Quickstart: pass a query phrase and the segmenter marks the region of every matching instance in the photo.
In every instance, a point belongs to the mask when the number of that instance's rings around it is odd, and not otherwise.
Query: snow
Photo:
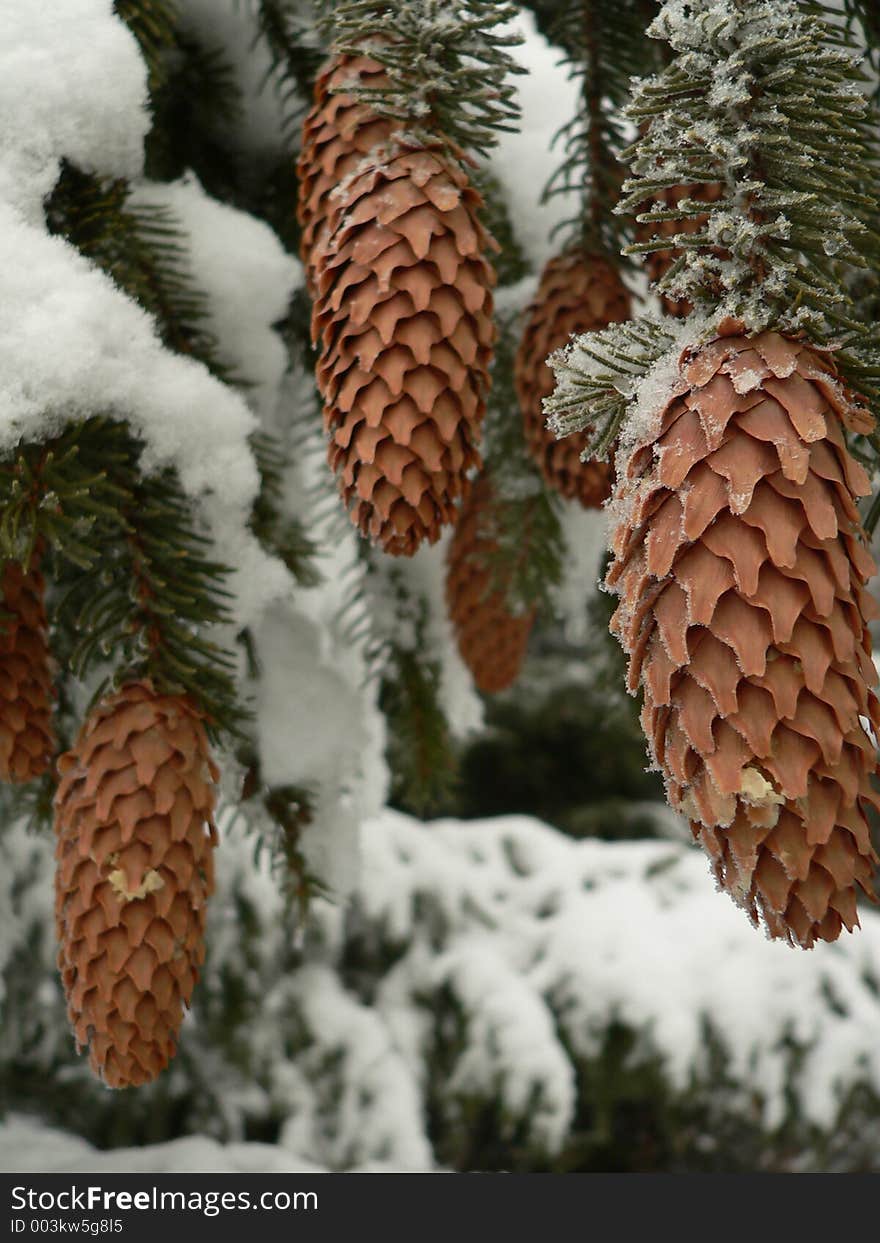
[[[256,1143],[239,1143],[222,1145],[207,1137],[185,1137],[162,1144],[100,1152],[79,1137],[51,1129],[28,1117],[13,1114],[0,1128],[0,1169],[7,1173],[53,1172],[76,1173],[291,1173],[308,1174],[326,1172],[322,1167],[275,1146]]]
[[[602,561],[608,539],[607,518],[605,510],[584,510],[577,502],[569,502],[560,507],[561,522],[565,546],[565,573],[554,597],[554,611],[562,620],[567,639],[572,643],[583,643],[588,633],[588,604],[598,586]]]
[[[571,1140],[578,1066],[599,1054],[611,1022],[623,1023],[636,1035],[632,1058],[659,1058],[671,1089],[687,1090],[695,1079],[706,1093],[707,1023],[723,1049],[725,1079],[751,1117],[772,1129],[793,1109],[823,1131],[833,1127],[840,1099],[858,1083],[880,1092],[879,914],[862,911],[862,931],[804,954],[760,937],[726,895],[715,892],[702,851],[676,840],[616,842],[571,839],[527,816],[427,824],[387,809],[363,824],[363,869],[348,905],[316,899],[304,937],[295,941],[265,855],[254,862],[252,838],[224,824],[215,894],[209,906],[208,960],[166,1089],[182,1091],[188,1058],[199,1064],[199,1118],[211,1120],[212,1137],[194,1135],[155,1147],[99,1155],[82,1142],[18,1117],[0,1127],[0,1168],[108,1170],[436,1169],[426,1130],[429,1105],[452,1130],[465,1124],[463,1110],[486,1105],[518,1141],[552,1154]],[[11,955],[40,953],[51,968],[51,845],[14,825],[5,837],[6,857],[19,878]],[[48,995],[36,1029],[3,1031],[7,1055],[49,1072],[70,1039]],[[241,1144],[245,1121],[282,1119],[278,1145]],[[217,1040],[229,986],[237,999],[234,1024]],[[63,1073],[83,1088],[89,1073],[82,1062]],[[228,1057],[228,1049],[247,1049],[245,1070]]]
[[[274,325],[285,317],[293,293],[304,284],[302,265],[284,250],[274,232],[263,222],[207,196],[192,172],[170,185],[143,181],[129,197],[133,205],[154,205],[170,211],[185,235],[189,265],[196,286],[207,298],[207,329],[216,339],[222,361],[231,369],[233,380],[247,384],[244,396],[263,421],[273,412],[280,396],[281,383],[288,364],[288,352]]]
[[[0,114],[4,119],[0,139],[0,198],[33,224],[42,222],[42,200],[55,183],[63,156],[85,170],[125,177],[136,177],[142,168],[142,144],[149,127],[145,67],[136,40],[113,11],[113,0],[66,0],[60,5],[47,0],[5,0],[0,11]]]
[[[365,868],[360,897],[372,921],[384,923],[395,940],[412,944],[416,902],[430,903],[445,946],[440,964],[454,955],[459,989],[477,1005],[482,992],[498,1010],[519,1011],[535,1045],[525,1057],[521,1049],[506,1067],[508,1079],[501,1092],[515,1110],[527,1095],[531,1068],[544,1058],[547,1099],[556,1101],[560,1124],[565,1115],[565,1087],[554,1057],[555,1027],[531,1017],[521,995],[524,983],[582,1056],[595,1055],[610,1015],[641,1033],[644,1043],[661,1055],[674,1085],[683,1088],[705,1049],[704,1019],[708,1018],[725,1045],[730,1075],[763,1099],[767,1125],[776,1125],[785,1113],[786,1032],[806,1050],[797,1085],[804,1116],[822,1127],[832,1124],[839,1090],[861,1075],[880,1086],[880,1052],[874,1039],[880,1016],[880,996],[869,984],[880,960],[880,915],[863,912],[861,932],[806,954],[760,938],[735,906],[714,890],[702,852],[673,842],[572,841],[530,818],[513,816],[474,822],[437,821],[424,826],[389,810],[365,828]],[[489,1081],[496,1069],[497,1044],[483,1032],[482,1044],[465,1053],[467,1076]],[[414,995],[424,977],[416,954],[410,983]],[[487,962],[494,960],[494,984],[487,992]],[[843,1004],[832,1009],[828,991]],[[402,973],[412,948],[396,969]]]
[[[526,68],[529,73],[513,77],[522,117],[518,132],[500,134],[498,144],[489,157],[490,168],[503,187],[515,236],[537,272],[556,250],[549,236],[556,225],[577,213],[577,194],[555,195],[546,203],[542,203],[543,190],[560,161],[562,153],[558,147],[551,150],[553,136],[576,111],[578,87],[561,62],[561,52],[551,46],[537,30],[534,18],[528,11],[522,11],[509,30],[523,36],[523,43],[510,49],[512,58]]]

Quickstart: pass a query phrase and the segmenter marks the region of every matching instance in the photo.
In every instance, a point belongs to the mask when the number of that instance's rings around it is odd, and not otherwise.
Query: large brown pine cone
[[[653,758],[665,779],[670,804],[688,816],[694,834],[709,853],[719,884],[775,937],[809,948],[816,939],[833,940],[857,924],[856,889],[871,893],[873,854],[866,809],[878,800],[870,781],[877,768],[876,746],[866,729],[880,724],[867,619],[877,611],[863,585],[876,569],[864,541],[853,497],[868,493],[868,478],[846,449],[841,423],[865,432],[871,422],[844,394],[831,361],[806,345],[769,331],[749,339],[729,322],[722,337],[682,359],[679,389],[660,413],[655,433],[637,443],[615,491],[616,526],[608,583],[621,597],[612,625],[629,656],[629,688],[644,690],[642,719]]]
[[[441,152],[398,139],[373,153],[335,201],[315,267],[318,274],[312,329],[321,354],[316,376],[324,399],[324,422],[330,439],[329,459],[355,524],[392,555],[412,555],[423,541],[436,542],[443,525],[456,519],[456,499],[468,492],[467,471],[481,463],[476,445],[484,412],[494,336],[491,289],[495,275],[484,255],[492,243],[476,216],[481,201],[458,163]]]
[[[325,239],[324,232],[332,207],[332,196],[365,158],[378,146],[388,141],[391,131],[391,121],[375,115],[368,105],[338,89],[354,82],[364,89],[374,89],[386,81],[384,66],[366,56],[343,56],[328,62],[316,79],[313,105],[304,122],[301,149],[297,167],[299,193],[297,214],[301,229],[301,253],[311,289],[316,279],[312,257]]]
[[[213,886],[214,808],[216,773],[199,713],[183,698],[155,693],[149,683],[132,683],[102,702],[85,721],[75,746],[59,760],[60,782],[56,797],[56,916],[60,967],[77,1046],[89,1048],[91,1066],[110,1088],[138,1085],[154,1079],[175,1055],[177,1035],[203,961],[206,903]]]
[[[8,615],[0,618],[0,780],[17,783],[30,781],[42,775],[50,766],[55,744],[52,717],[52,663],[48,644],[44,580],[35,563],[26,571],[17,561],[8,561],[2,570],[2,612]]]
[[[658,237],[671,238],[681,234],[693,234],[705,227],[707,216],[699,215],[658,222],[643,223],[637,226],[637,240],[644,241]],[[672,187],[658,194],[657,200],[674,209],[682,200],[689,198],[697,202],[714,203],[721,197],[722,188],[719,184],[702,183]],[[666,273],[681,253],[680,249],[668,249],[649,252],[643,256],[647,273],[652,284],[656,284]],[[691,303],[684,299],[675,299],[662,295],[662,303],[667,314],[680,318],[686,317],[693,309]],[[648,210],[649,205],[645,204],[639,210]]]
[[[471,672],[476,686],[483,692],[494,693],[506,689],[517,679],[523,664],[535,615],[534,610],[514,615],[506,599],[503,582],[493,575],[491,559],[498,546],[491,532],[492,485],[485,474],[476,483],[464,505],[448,550],[446,590],[447,606],[463,661]]]
[[[609,464],[596,460],[580,461],[587,441],[586,433],[577,433],[558,441],[547,428],[541,401],[554,390],[554,376],[546,361],[549,354],[566,345],[573,334],[587,333],[630,317],[630,296],[613,265],[600,256],[586,256],[575,250],[552,258],[545,266],[534,302],[530,308],[515,362],[515,378],[528,446],[548,485],[567,498],[576,499],[587,509],[600,508],[611,492],[612,470]]]

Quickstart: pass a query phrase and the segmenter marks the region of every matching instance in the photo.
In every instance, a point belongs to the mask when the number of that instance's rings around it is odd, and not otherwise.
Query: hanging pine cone
[[[806,947],[857,925],[856,888],[870,893],[874,854],[869,837],[867,806],[879,801],[870,784],[877,765],[875,746],[861,721],[880,724],[866,619],[877,611],[863,585],[876,568],[866,549],[853,497],[868,493],[867,477],[846,449],[840,423],[867,432],[871,421],[844,396],[831,363],[808,346],[769,331],[747,339],[738,324],[725,323],[720,338],[682,359],[680,386],[659,417],[656,434],[638,440],[616,492],[615,558],[607,579],[621,599],[611,625],[629,656],[629,690],[645,692],[642,719],[654,760],[665,778],[670,804],[689,817],[692,830],[710,856],[717,880],[755,921],[761,915],[771,936]]]
[[[495,275],[484,255],[493,244],[476,216],[482,200],[470,184],[460,162],[439,148],[424,147],[398,133],[363,156],[359,145],[325,138],[322,166],[339,172],[343,149],[356,148],[346,182],[330,193],[326,179],[304,184],[314,221],[310,258],[315,288],[312,335],[321,352],[316,376],[324,399],[324,425],[330,439],[328,457],[354,522],[390,554],[411,556],[423,541],[435,542],[443,525],[455,521],[455,501],[467,491],[466,473],[481,462],[476,447],[484,411],[494,334],[491,290]],[[359,143],[369,114],[350,115],[320,97],[311,122],[313,133],[329,134],[341,115]]]
[[[301,228],[301,255],[305,265],[310,288],[314,289],[316,277],[312,256],[320,249],[328,217],[331,213],[333,194],[376,147],[388,141],[391,131],[391,122],[374,114],[370,107],[338,89],[353,82],[365,90],[377,89],[387,82],[384,66],[366,56],[343,56],[329,62],[315,80],[314,103],[304,122],[301,150],[297,166],[299,188],[298,217]]]
[[[506,599],[503,582],[493,581],[491,558],[497,550],[497,544],[488,528],[491,520],[492,486],[485,474],[478,480],[462,508],[461,516],[449,546],[446,587],[447,606],[463,661],[471,672],[476,686],[483,692],[496,693],[512,685],[522,668],[535,615],[534,610],[518,615],[512,613]]]
[[[706,225],[706,215],[700,215],[637,225],[637,238],[641,241],[673,237],[680,234],[694,234]],[[712,183],[698,183],[693,185],[675,186],[658,193],[657,199],[672,210],[687,197],[698,202],[714,203],[722,196],[722,186]],[[666,273],[680,254],[680,250],[673,249],[648,252],[643,257],[651,284],[656,284]],[[662,295],[662,302],[666,313],[677,318],[685,318],[693,309],[690,302],[684,299],[675,299]],[[645,203],[639,210],[647,210],[649,205]]]
[[[16,561],[8,561],[4,566],[2,580],[2,612],[8,616],[0,618],[0,780],[19,783],[37,779],[49,768],[54,750],[54,734],[52,724],[52,663],[48,646],[44,580],[35,560],[27,571]]]
[[[547,428],[541,401],[553,391],[555,380],[546,360],[549,354],[566,345],[573,334],[590,332],[630,317],[630,296],[613,265],[600,256],[586,256],[575,250],[553,258],[545,266],[534,302],[529,309],[526,327],[515,359],[515,379],[528,447],[548,484],[566,498],[577,499],[586,509],[599,508],[611,493],[612,467],[599,460],[580,461],[587,442],[587,433],[577,433],[558,441]]]
[[[184,698],[156,693],[148,682],[132,683],[100,704],[86,720],[74,748],[59,760],[60,782],[56,797],[56,916],[60,967],[68,1003],[68,1012],[78,1047],[89,1047],[91,1066],[110,1088],[138,1085],[154,1079],[174,1056],[177,1035],[204,957],[205,906],[213,886],[214,784],[218,776],[198,712]]]

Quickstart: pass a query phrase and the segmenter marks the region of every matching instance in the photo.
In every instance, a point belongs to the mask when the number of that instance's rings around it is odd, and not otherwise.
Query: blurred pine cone
[[[139,1085],[155,1079],[175,1054],[177,1035],[203,961],[206,901],[213,888],[214,788],[218,773],[210,758],[207,738],[198,712],[184,698],[156,693],[148,682],[132,683],[100,703],[85,721],[75,746],[59,760],[60,782],[56,797],[56,917],[60,967],[77,1046],[89,1048],[91,1067],[111,1088]]]
[[[872,421],[845,396],[831,362],[809,346],[769,331],[749,339],[729,321],[721,337],[682,359],[680,384],[658,415],[656,427],[638,441],[616,487],[615,557],[606,580],[620,597],[612,625],[629,657],[629,687],[644,692],[642,719],[652,757],[665,778],[670,804],[684,813],[710,857],[717,880],[756,922],[761,915],[770,935],[807,948],[857,925],[856,889],[870,894],[874,862],[866,810],[879,801],[870,781],[878,766],[875,744],[862,722],[880,723],[867,619],[878,611],[863,586],[876,569],[865,545],[854,498],[870,491],[866,475],[847,450],[841,426],[868,431]]]
[[[55,744],[52,716],[52,663],[48,644],[44,581],[35,559],[26,571],[17,561],[6,561],[2,577],[2,612],[7,615],[0,618],[0,780],[18,783],[31,781],[46,772],[52,760]]]
[[[528,447],[548,485],[565,497],[579,500],[584,509],[599,508],[611,493],[612,468],[608,463],[596,460],[580,461],[587,441],[586,433],[577,433],[558,441],[547,428],[541,401],[552,392],[556,381],[546,362],[548,355],[567,344],[572,335],[598,330],[611,323],[627,319],[630,314],[630,296],[613,265],[603,258],[571,251],[552,258],[545,266],[534,302],[529,309],[525,328],[515,361],[515,379]]]
[[[447,606],[463,661],[471,672],[477,687],[488,694],[498,692],[512,685],[521,671],[535,615],[534,609],[518,615],[512,613],[506,597],[504,576],[493,574],[492,558],[499,548],[491,530],[492,486],[487,476],[482,475],[464,505],[448,550],[446,590]]]

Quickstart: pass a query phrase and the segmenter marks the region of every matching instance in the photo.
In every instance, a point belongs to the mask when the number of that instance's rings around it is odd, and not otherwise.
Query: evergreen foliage
[[[843,374],[868,401],[880,394],[880,351],[875,320],[862,319],[846,285],[846,273],[870,272],[876,261],[877,148],[857,53],[847,32],[802,9],[792,0],[698,0],[685,8],[670,0],[650,28],[651,35],[668,40],[675,54],[664,70],[637,83],[628,113],[642,135],[622,155],[633,167],[618,211],[633,211],[672,186],[722,184],[723,195],[711,204],[687,197],[672,208],[658,201],[636,218],[647,223],[705,216],[705,225],[694,233],[655,238],[629,247],[630,254],[673,248],[682,252],[658,284],[659,292],[693,303],[695,324],[684,331],[707,339],[721,320],[732,316],[752,331],[773,328],[806,335],[821,345],[832,345]],[[560,384],[545,406],[559,435],[592,427],[593,451],[607,454],[643,382],[667,350],[678,349],[679,334],[659,323],[644,319],[583,338],[553,361]]]
[[[387,68],[388,87],[353,91],[378,113],[398,120],[428,141],[439,141],[464,152],[486,153],[496,141],[497,132],[510,129],[518,117],[510,74],[520,71],[507,50],[521,39],[500,29],[515,16],[514,4],[471,0],[395,0],[384,3],[366,0],[330,0],[324,26],[333,33],[334,54],[368,54]]]
[[[560,521],[560,501],[543,483],[524,442],[513,376],[513,358],[516,346],[516,317],[499,317],[499,331],[485,432],[486,452],[493,489],[486,534],[497,546],[491,557],[494,586],[504,591],[510,611],[517,616],[537,605],[547,613],[552,611],[553,594],[563,577],[564,545]]]
[[[706,225],[696,233],[646,241],[630,248],[635,254],[674,246],[683,252],[658,284],[660,292],[690,301],[700,310],[741,319],[755,330],[770,326],[805,332],[821,342],[843,333],[846,357],[858,372],[865,395],[873,394],[878,377],[875,331],[851,318],[851,301],[840,287],[842,265],[865,267],[871,242],[865,219],[873,207],[870,188],[875,182],[876,154],[866,122],[868,116],[857,52],[845,33],[802,11],[794,1],[700,0],[687,8],[667,3],[649,30],[655,37],[667,39],[675,54],[667,68],[637,84],[627,115],[643,132],[624,154],[634,173],[625,185],[620,211],[633,210],[663,190],[682,185],[722,184],[723,195],[711,205],[687,198],[672,209],[658,204],[637,218],[647,222],[706,215]]]
[[[656,11],[656,0],[581,0],[571,5],[547,7],[557,10],[548,34],[565,49],[570,74],[580,83],[580,108],[558,132],[553,142],[562,144],[563,158],[544,191],[547,198],[576,191],[581,199],[576,215],[558,225],[565,242],[581,245],[587,254],[603,254],[617,261],[626,238],[628,222],[613,213],[624,174],[618,159],[627,143],[627,128],[622,109],[629,96],[631,78],[649,72],[657,62],[657,45],[644,37],[645,27]]]

